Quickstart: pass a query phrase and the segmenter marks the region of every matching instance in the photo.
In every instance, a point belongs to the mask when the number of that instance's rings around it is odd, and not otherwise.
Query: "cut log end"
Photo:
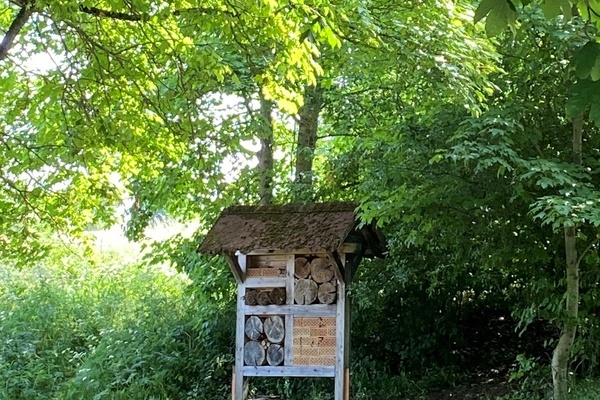
[[[264,323],[264,328],[265,334],[268,340],[272,343],[281,343],[285,336],[285,331],[284,320],[279,316],[271,316],[266,319]]]
[[[304,305],[312,304],[317,298],[318,291],[318,287],[316,283],[312,280],[306,279],[301,279],[295,284],[294,299],[297,304],[306,304]]]
[[[332,304],[336,301],[337,295],[337,288],[330,282],[325,282],[319,286],[318,293],[318,298],[320,303],[325,304]]]
[[[250,316],[246,321],[244,329],[246,335],[249,339],[253,340],[257,340],[262,334],[264,330],[263,323],[261,319],[257,316]]]
[[[303,279],[307,278],[310,272],[310,264],[308,260],[303,257],[299,257],[295,259],[295,268],[294,275],[298,278]]]
[[[269,298],[270,297],[271,304],[281,305],[285,303],[286,299],[286,290],[283,288],[276,288],[271,291]]]
[[[257,303],[256,294],[257,296],[257,291],[252,289],[248,289],[246,290],[245,299],[245,303],[248,305],[256,305]]]
[[[256,341],[250,341],[245,344],[244,349],[244,361],[246,365],[253,366],[259,366],[263,364],[265,360],[265,350],[262,344]]]
[[[334,275],[333,265],[329,259],[320,257],[313,260],[310,264],[310,270],[311,276],[314,281],[318,283],[324,283],[330,281]]]
[[[269,292],[265,291],[259,291],[257,295],[256,296],[256,300],[257,304],[262,305],[262,306],[271,304],[271,300],[269,294]]]
[[[266,358],[269,365],[273,366],[277,366],[282,364],[284,359],[284,350],[282,345],[276,344],[272,344],[268,347]]]

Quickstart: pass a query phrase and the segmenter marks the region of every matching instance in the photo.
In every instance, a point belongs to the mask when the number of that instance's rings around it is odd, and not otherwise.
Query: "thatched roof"
[[[369,226],[358,229],[355,212],[356,203],[323,203],[303,205],[299,204],[261,206],[235,206],[225,209],[198,249],[199,253],[217,254],[241,252],[247,253],[253,250],[277,250],[290,251],[302,249],[313,251],[335,251],[347,240],[360,241],[365,244],[365,256],[381,256],[386,247],[383,238],[374,227]]]

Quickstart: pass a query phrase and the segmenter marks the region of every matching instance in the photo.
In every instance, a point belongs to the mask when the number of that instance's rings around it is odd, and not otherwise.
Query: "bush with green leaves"
[[[232,355],[234,316],[229,292],[220,293],[221,302],[212,301],[195,290],[188,277],[164,265],[151,265],[141,262],[123,263],[120,256],[92,260],[93,254],[83,252],[74,247],[64,247],[56,250],[43,262],[20,269],[3,263],[0,272],[0,381],[4,382],[0,390],[0,398],[20,400],[61,398],[66,399],[206,399],[225,398],[229,391]],[[201,266],[196,269],[197,276],[204,274]]]

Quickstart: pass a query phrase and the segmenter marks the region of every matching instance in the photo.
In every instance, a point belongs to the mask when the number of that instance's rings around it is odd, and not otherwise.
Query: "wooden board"
[[[308,316],[322,316],[324,317],[336,315],[336,304],[329,305],[325,304],[313,304],[308,307],[303,305],[293,304],[294,305],[287,304],[285,305],[252,306],[246,305],[244,306],[243,311],[246,315],[285,315]]]
[[[285,377],[285,376],[294,377],[335,377],[335,371],[334,367],[330,367],[294,366],[281,366],[277,367],[269,366],[245,366],[243,369],[244,376]]]

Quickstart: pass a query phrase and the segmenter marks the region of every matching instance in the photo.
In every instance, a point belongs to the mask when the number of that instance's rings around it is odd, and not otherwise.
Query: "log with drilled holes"
[[[320,303],[325,304],[332,304],[335,302],[337,295],[337,290],[335,286],[330,282],[326,282],[319,285],[318,294],[318,298]]]
[[[265,360],[265,350],[262,344],[256,341],[248,341],[244,347],[244,361],[246,365],[253,366],[259,366],[263,364]]]
[[[264,322],[264,331],[267,338],[271,343],[280,343],[283,341],[285,334],[284,320],[279,316],[269,316]]]
[[[281,305],[285,303],[286,299],[286,290],[283,288],[274,288],[270,293],[269,297],[272,304]]]
[[[264,330],[263,323],[261,319],[257,316],[250,316],[246,321],[244,329],[246,335],[249,339],[253,340],[257,340],[262,334]]]
[[[263,305],[262,306],[271,304],[271,300],[268,291],[259,291],[256,297],[256,300],[259,305]]]
[[[312,280],[308,279],[299,279],[295,286],[294,295],[294,299],[297,304],[311,304],[317,299],[318,289],[317,283]]]
[[[322,283],[327,282],[331,280],[334,274],[333,266],[330,260],[326,258],[315,258],[310,264],[310,268],[311,276],[314,281],[318,283]]]
[[[266,359],[267,359],[267,363],[272,366],[277,366],[281,364],[283,362],[284,356],[283,346],[282,346],[278,344],[271,344],[267,350]]]
[[[247,289],[246,292],[245,299],[245,303],[248,305],[256,305],[257,303],[256,294],[257,296],[257,290],[251,289]]]
[[[310,272],[310,264],[308,260],[303,257],[299,257],[295,259],[295,269],[294,273],[296,277],[300,279],[304,279],[307,278]]]

